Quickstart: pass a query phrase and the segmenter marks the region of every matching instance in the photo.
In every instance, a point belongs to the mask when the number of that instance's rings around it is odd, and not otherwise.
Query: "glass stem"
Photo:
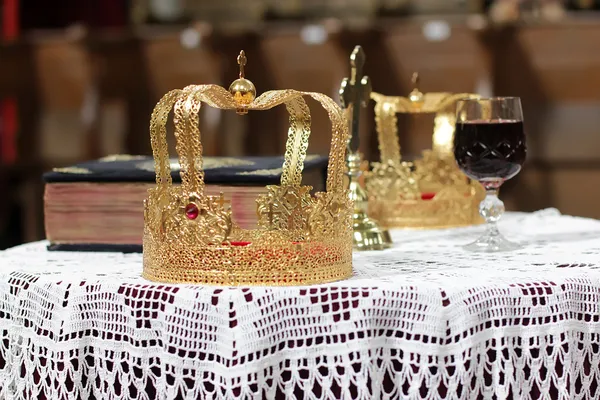
[[[495,188],[486,188],[486,197],[480,204],[479,210],[480,214],[486,221],[486,232],[485,236],[490,237],[497,237],[501,235],[497,227],[497,222],[501,217],[505,210],[504,204],[498,197],[498,189],[494,187]]]

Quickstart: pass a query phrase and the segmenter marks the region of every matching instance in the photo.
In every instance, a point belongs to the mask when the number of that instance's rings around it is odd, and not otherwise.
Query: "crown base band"
[[[155,242],[149,234],[144,240],[144,256],[143,277],[154,282],[173,283],[189,283],[225,286],[290,286],[320,284],[346,279],[352,276],[352,253],[348,243],[348,239],[331,241],[326,244],[319,242],[310,242],[269,247],[237,246],[224,245],[220,246],[182,248],[181,243]]]
[[[415,200],[395,203],[390,205],[388,201],[371,198],[369,202],[369,215],[378,220],[381,226],[388,229],[399,228],[422,229],[441,229],[477,225],[484,222],[478,212],[478,206],[480,199],[479,193],[473,193],[462,200],[457,195],[454,199],[430,200]]]

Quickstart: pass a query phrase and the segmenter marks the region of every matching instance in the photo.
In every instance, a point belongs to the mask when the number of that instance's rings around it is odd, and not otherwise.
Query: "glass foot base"
[[[502,236],[483,236],[474,242],[463,246],[464,250],[475,252],[482,252],[486,253],[499,252],[512,251],[520,249],[523,247],[522,245],[509,241]]]

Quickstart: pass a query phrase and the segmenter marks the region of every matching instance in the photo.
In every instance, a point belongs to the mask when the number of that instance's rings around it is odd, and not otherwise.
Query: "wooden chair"
[[[248,59],[248,63],[245,69],[247,78],[253,82],[257,90],[258,95],[268,90],[281,89],[275,82],[272,70],[261,47],[263,35],[255,32],[230,30],[218,30],[212,35],[209,41],[212,51],[219,56],[221,75],[221,81],[226,88],[232,81],[238,78],[239,68],[236,61],[240,50],[244,50]],[[282,120],[287,120],[285,111],[279,107],[269,111],[251,112],[243,116],[239,116],[233,113],[225,113],[224,115],[221,135],[228,138],[226,147],[228,154],[237,155],[279,155],[283,146],[280,141],[282,137],[279,133]]]
[[[446,35],[430,36],[424,34],[428,21],[419,17],[399,23],[382,24],[383,38],[383,50],[388,56],[393,66],[392,75],[397,77],[397,87],[403,92],[391,94],[389,90],[382,92],[386,94],[407,96],[412,88],[411,78],[414,72],[418,72],[420,77],[419,89],[423,92],[440,92],[445,91],[459,93],[476,91],[480,80],[486,77],[486,66],[483,49],[472,32],[461,19],[453,20],[449,19],[444,22],[445,26],[437,29],[446,29]],[[421,116],[405,117],[399,118],[402,154],[417,156],[423,149],[430,148],[433,129],[433,117],[426,115]],[[409,135],[403,134],[410,131]]]
[[[100,130],[99,102],[92,62],[85,46],[83,33],[43,33],[31,37],[32,49],[35,66],[35,76],[38,87],[40,110],[39,142],[41,160],[50,168],[74,163],[101,155],[102,145]]]
[[[23,41],[11,43],[0,43],[0,99],[11,99],[17,107],[17,134],[13,143],[5,143],[5,145],[14,145],[17,157],[15,163],[0,165],[0,191],[5,194],[0,197],[0,219],[3,223],[1,229],[4,234],[3,246],[11,246],[27,241],[43,238],[42,204],[39,184],[43,168],[40,158],[40,143],[38,133],[39,100],[32,46]],[[13,217],[20,214],[18,220]]]
[[[523,104],[528,144],[528,160],[523,170],[513,182],[509,181],[506,185],[507,196],[513,208],[529,211],[551,206],[559,208],[561,212],[598,218],[600,211],[597,206],[600,196],[600,188],[588,183],[600,180],[600,137],[598,133],[600,104],[597,99],[600,88],[600,58],[595,50],[600,44],[600,28],[589,22],[573,19],[557,24],[545,24],[525,25],[521,28],[494,34],[488,33],[483,39],[487,40],[494,78],[494,92],[498,95],[520,96]]]
[[[166,32],[146,30],[140,33],[143,48],[144,60],[148,73],[148,86],[152,102],[156,104],[163,95],[174,89],[180,89],[192,84],[221,84],[221,61],[219,55],[213,52],[208,42],[211,39],[201,32],[190,27],[189,31],[171,30]],[[218,133],[224,116],[222,112],[202,106],[200,119],[203,148],[206,155],[227,154],[227,139]],[[190,47],[184,47],[185,35],[198,35],[196,44]],[[171,154],[175,154],[173,136],[169,134],[169,142],[171,149]]]
[[[148,136],[149,117],[154,105],[148,83],[148,67],[145,61],[144,44],[133,32],[120,32],[116,34],[109,31],[102,32],[91,32],[86,40],[86,47],[94,66],[94,80],[97,86],[98,96],[102,103],[122,104],[125,110],[125,124],[122,148],[123,152],[131,154],[151,154],[150,143]]]
[[[321,43],[311,43],[301,37],[303,26],[299,24],[288,24],[285,28],[276,25],[266,28],[261,37],[260,48],[265,60],[266,70],[270,72],[275,89],[290,88],[305,91],[320,92],[328,95],[337,100],[340,83],[344,77],[348,75],[349,68],[348,63],[350,53],[345,54],[337,43],[331,36]],[[312,118],[312,132],[309,150],[312,153],[328,154],[331,138],[322,132],[328,132],[330,123],[327,114],[322,110],[316,107],[316,103],[309,100]],[[277,144],[279,153],[284,149],[288,120],[278,115],[278,124],[273,139]]]

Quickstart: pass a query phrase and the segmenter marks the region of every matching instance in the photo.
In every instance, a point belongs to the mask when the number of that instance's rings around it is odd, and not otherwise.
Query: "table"
[[[437,399],[441,398],[584,399],[600,397],[600,221],[560,215],[554,208],[530,214],[508,214],[499,226],[508,238],[526,243],[524,250],[488,255],[467,253],[458,247],[481,234],[483,227],[430,231],[392,231],[395,247],[386,251],[355,253],[355,277],[346,281],[310,287],[225,288],[151,283],[142,279],[140,254],[47,252],[43,241],[0,252],[0,398],[193,399],[297,398],[316,399],[352,398],[365,399]]]

